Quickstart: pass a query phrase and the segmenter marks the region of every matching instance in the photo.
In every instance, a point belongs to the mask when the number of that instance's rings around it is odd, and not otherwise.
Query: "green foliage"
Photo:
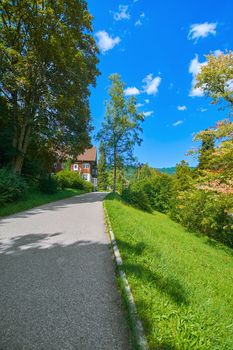
[[[61,189],[68,188],[72,188],[83,189],[82,184],[83,181],[79,174],[76,172],[68,170],[62,170],[55,174],[54,177],[58,184],[58,185]]]
[[[102,123],[101,129],[97,135],[97,139],[103,143],[105,148],[107,161],[109,167],[114,169],[113,176],[113,191],[116,191],[117,178],[116,177],[117,169],[120,163],[121,166],[134,160],[133,154],[134,146],[136,145],[140,145],[141,141],[140,134],[142,132],[141,123],[143,120],[143,114],[137,113],[136,100],[134,96],[127,98],[124,93],[124,89],[125,85],[118,74],[112,74],[109,78],[111,82],[111,85],[109,89],[110,100],[107,102],[104,120]]]
[[[107,190],[108,186],[108,175],[106,165],[106,157],[104,145],[105,144],[101,143],[99,148],[99,152],[98,169],[98,191],[103,190],[103,191]]]
[[[125,173],[125,177],[127,181],[131,181],[134,177],[136,170],[136,166],[126,166],[124,170]]]
[[[122,198],[128,203],[137,208],[150,213],[152,212],[152,208],[149,201],[147,194],[140,188],[133,188],[135,189],[129,188],[127,188],[123,190],[122,194]]]
[[[171,217],[186,227],[191,231],[193,230],[198,231],[228,245],[232,246],[233,242],[233,237],[232,232],[233,226],[232,217],[229,213],[233,205],[232,196],[217,192],[213,190],[208,190],[202,189],[199,183],[202,182],[199,172],[192,171],[183,160],[177,167],[176,175],[173,178],[173,191],[171,199],[170,213]]]
[[[124,167],[118,166],[116,170],[116,191],[121,194],[124,189],[125,189],[127,185],[127,181],[125,177]],[[108,188],[109,188],[112,190],[113,190],[114,178],[114,170],[112,169],[108,171],[108,180],[107,178]]]
[[[68,188],[73,188],[88,191],[86,192],[91,192],[93,189],[93,185],[90,183],[82,179],[78,173],[74,171],[67,170],[63,170],[54,175],[54,179],[55,179],[58,185],[61,189]]]
[[[192,170],[184,160],[176,166],[176,171],[175,175],[171,176],[159,173],[147,165],[139,168],[136,173],[134,179],[129,185],[127,189],[123,191],[123,199],[134,206],[145,211],[151,212],[155,210],[165,213],[169,213],[172,218],[180,223],[191,231],[195,230],[230,246],[233,246],[233,216],[230,214],[233,207],[233,200],[232,195],[204,189],[200,188],[200,175],[198,171]]]
[[[192,168],[189,167],[188,163],[183,160],[178,164],[176,166],[176,172],[173,178],[173,187],[176,197],[177,192],[181,191],[185,191],[190,189],[193,187],[194,181],[195,173]]]
[[[28,188],[28,187],[24,179],[16,174],[10,170],[6,168],[1,168],[0,171],[0,205],[4,205],[4,204],[19,200],[20,199],[24,197],[27,192]]]
[[[144,165],[139,166],[136,171],[134,176],[134,180],[148,180],[153,178],[159,174],[159,172],[153,168],[151,167],[147,164],[142,164]]]
[[[173,203],[170,213],[171,217],[192,231],[194,230],[205,234],[212,238],[213,238],[230,246],[233,247],[233,218],[230,214],[230,210],[233,206],[233,196],[227,196],[222,194],[218,194],[210,191],[197,190],[193,189],[192,191],[184,191],[179,193]]]
[[[201,139],[202,143],[199,152],[199,158],[198,156],[199,163],[198,167],[201,169],[204,169],[209,167],[209,164],[213,155],[215,147],[215,140],[213,132],[209,131],[211,130],[206,130],[205,135],[204,133]]]
[[[10,126],[11,134],[11,143],[14,147],[14,153],[11,163],[16,171],[21,172],[24,156],[27,152],[31,139],[46,143],[50,150],[59,149],[70,153],[82,151],[90,142],[89,134],[91,130],[89,104],[90,85],[95,85],[95,78],[99,73],[97,68],[98,58],[97,59],[98,49],[92,34],[92,17],[88,11],[86,0],[74,0],[38,1],[27,0],[17,1],[5,0],[0,2],[0,27],[1,31],[0,42],[0,82],[1,88],[0,97],[4,99],[4,104],[8,106],[10,117],[6,127]],[[6,114],[1,114],[0,118],[4,119]]]
[[[86,192],[92,192],[94,189],[93,184],[87,181],[83,180],[82,187],[83,185],[83,190]]]
[[[206,56],[207,64],[202,66],[200,72],[197,74],[196,79],[197,82],[195,87],[203,89],[205,93],[213,99],[213,103],[218,103],[225,100],[230,104],[231,108],[233,107],[233,90],[232,86],[233,68],[233,52],[230,51],[225,53],[221,53],[218,55],[210,54]]]
[[[168,216],[157,212],[150,214],[133,208],[116,199],[111,195],[106,197],[105,204],[123,261],[123,268],[126,273],[136,301],[139,317],[142,321],[150,349],[205,350],[233,350],[233,334],[230,330],[232,326],[233,313],[232,302],[233,297],[232,280],[233,259],[232,250],[206,237],[189,233],[180,225],[171,220]]]
[[[53,194],[57,192],[58,190],[57,186],[57,182],[53,176],[48,175],[40,178],[39,181],[38,188],[40,192],[48,194]]]
[[[201,160],[200,157],[204,157],[204,166],[200,168],[208,169],[207,170],[214,175],[216,175],[216,171],[218,171],[220,175],[219,177],[224,180],[224,179],[233,178],[233,123],[229,119],[227,119],[217,122],[214,128],[207,129],[200,132],[195,135],[194,141],[202,141],[202,145],[201,148],[188,152],[191,154],[199,154],[199,160]],[[215,142],[216,142],[216,147],[213,147]],[[204,153],[203,151],[203,147],[205,147]]]
[[[172,177],[166,174],[161,174],[150,181],[152,182],[145,187],[145,191],[147,192],[147,187],[149,190],[149,187],[151,192],[152,193],[148,192],[148,196],[150,200],[152,208],[155,210],[165,213],[166,212],[170,209],[172,192]]]
[[[163,212],[169,211],[172,192],[172,179],[169,175],[161,174],[157,171],[147,165],[145,165],[138,169],[133,180],[128,187],[128,189],[123,192],[123,198],[127,201],[132,204],[133,203],[135,207],[139,208],[143,207],[143,210],[150,212],[153,210],[157,210]],[[140,195],[143,196],[140,201]],[[133,194],[133,202],[131,197]],[[135,203],[137,199],[138,203]]]

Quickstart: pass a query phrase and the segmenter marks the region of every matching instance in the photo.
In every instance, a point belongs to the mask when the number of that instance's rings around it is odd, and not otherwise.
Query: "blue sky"
[[[101,51],[99,68],[101,75],[97,80],[97,87],[92,90],[90,104],[95,132],[99,130],[104,114],[104,103],[108,98],[107,90],[109,85],[108,76],[113,73],[119,73],[126,84],[126,94],[135,94],[140,105],[138,109],[146,115],[143,125],[143,144],[135,149],[135,154],[140,162],[149,164],[154,167],[162,167],[173,166],[181,160],[186,159],[192,166],[196,161],[189,157],[185,157],[185,153],[194,146],[192,135],[198,131],[214,125],[216,121],[227,117],[227,112],[220,111],[203,95],[201,90],[193,90],[192,85],[195,81],[195,75],[205,61],[204,55],[212,51],[217,55],[221,51],[233,49],[233,0],[212,1],[214,0],[156,0],[129,0],[125,1],[101,0],[88,0],[88,7],[94,18],[94,29],[95,37]]]

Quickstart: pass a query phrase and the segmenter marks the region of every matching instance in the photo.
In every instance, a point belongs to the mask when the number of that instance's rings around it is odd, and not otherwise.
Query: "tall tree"
[[[221,53],[218,55],[211,54],[206,56],[207,64],[202,66],[200,73],[196,76],[196,88],[202,88],[205,94],[209,96],[213,99],[213,103],[218,103],[224,100],[233,108],[233,52],[230,51],[225,53]]]
[[[199,157],[200,163],[204,163],[202,168],[206,168],[210,171],[216,172],[215,171],[219,172],[222,177],[232,178],[233,174],[233,123],[228,119],[221,121],[217,122],[216,126],[210,129],[207,129],[200,132],[195,136],[194,141],[202,141],[201,147],[193,152],[189,152],[192,154],[199,153]],[[216,146],[214,147],[215,142]]]
[[[101,142],[99,149],[99,153],[98,168],[98,189],[101,190],[106,190],[108,186],[108,176],[106,164],[106,156],[104,144]]]
[[[147,164],[141,164],[137,169],[134,175],[134,180],[139,180],[152,179],[156,177],[160,174],[158,171],[151,167]]]
[[[199,134],[199,138],[201,141],[201,146],[199,150],[199,158],[198,156],[199,163],[198,167],[201,169],[204,169],[209,167],[212,155],[213,155],[215,148],[215,138],[214,134],[212,130],[205,130],[205,132],[201,134]]]
[[[88,11],[86,0],[14,0],[2,0],[0,6],[0,97],[2,97],[7,105],[11,115],[12,145],[15,150],[15,155],[12,160],[13,169],[20,173],[31,137],[40,138],[45,142],[49,139],[53,140],[54,148],[64,147],[71,151],[81,151],[89,144],[90,118],[88,97],[90,84],[95,85],[95,79],[98,74],[96,66],[98,62],[97,56],[98,50],[92,35],[92,18]],[[2,114],[0,118],[5,118]]]
[[[124,93],[124,89],[125,85],[122,81],[120,75],[114,74],[109,77],[111,84],[109,91],[110,98],[106,106],[106,110],[104,120],[102,123],[101,129],[98,134],[97,139],[104,143],[106,151],[107,160],[109,164],[113,166],[113,191],[116,192],[117,172],[118,163],[124,165],[134,160],[133,151],[135,145],[140,145],[142,140],[140,134],[142,130],[141,123],[144,120],[143,115],[137,112],[136,103],[136,98],[132,96],[127,98]]]

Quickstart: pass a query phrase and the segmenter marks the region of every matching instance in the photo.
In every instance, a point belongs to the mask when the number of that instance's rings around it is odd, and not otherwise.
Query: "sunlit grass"
[[[165,215],[157,212],[149,214],[126,205],[115,196],[110,195],[105,200],[106,206],[124,263],[124,268],[127,274],[137,306],[139,315],[143,322],[150,349],[206,349],[225,349],[233,350],[233,251],[204,237],[186,232],[184,228],[171,220]]]
[[[66,189],[53,194],[46,194],[33,190],[29,191],[26,197],[23,199],[17,202],[8,204],[2,207],[0,207],[0,217],[6,216],[38,206],[54,201],[60,200],[69,197],[77,195],[84,193],[84,191],[83,190],[71,189]]]

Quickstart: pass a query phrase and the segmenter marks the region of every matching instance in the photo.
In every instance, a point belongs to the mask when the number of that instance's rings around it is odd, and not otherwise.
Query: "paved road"
[[[56,202],[0,220],[0,350],[7,350],[75,350],[93,350],[98,349],[105,350],[129,350],[129,336],[114,275],[114,266],[107,236],[104,227],[103,211],[101,202],[105,195],[104,193],[93,193]]]

